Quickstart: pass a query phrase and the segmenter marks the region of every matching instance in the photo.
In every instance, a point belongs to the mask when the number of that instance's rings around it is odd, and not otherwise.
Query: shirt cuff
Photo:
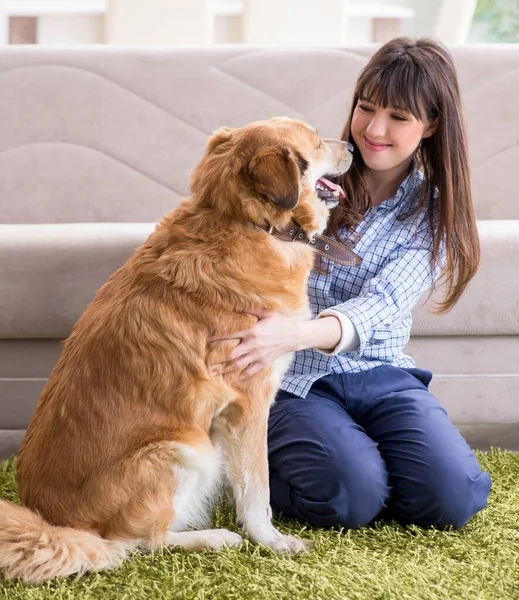
[[[333,309],[327,309],[318,314],[317,318],[322,318],[328,316],[333,316],[337,318],[341,325],[341,338],[335,348],[331,351],[327,351],[316,349],[320,353],[329,356],[333,356],[343,352],[350,352],[356,350],[360,344],[360,339],[357,331],[352,321],[349,317],[342,313]]]

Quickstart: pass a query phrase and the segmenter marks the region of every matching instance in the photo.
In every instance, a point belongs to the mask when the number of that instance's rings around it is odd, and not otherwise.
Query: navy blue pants
[[[427,389],[432,376],[429,371],[381,366],[362,373],[330,375],[316,381],[305,399],[280,391],[270,413],[268,441],[272,508],[275,512],[304,521],[314,526],[356,528],[379,518],[394,519],[403,524],[459,528],[486,505],[491,485],[490,474],[482,471],[474,454],[437,400]]]

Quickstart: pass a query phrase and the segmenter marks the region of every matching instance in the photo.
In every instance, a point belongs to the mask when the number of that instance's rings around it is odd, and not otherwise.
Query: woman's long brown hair
[[[359,223],[371,203],[366,181],[367,169],[352,137],[350,128],[353,112],[359,99],[365,99],[383,107],[394,107],[409,111],[416,118],[425,123],[438,119],[437,131],[430,137],[423,139],[416,156],[420,169],[425,173],[418,204],[414,210],[402,218],[408,218],[420,210],[427,210],[433,241],[432,262],[437,265],[444,245],[446,256],[439,282],[446,284],[446,293],[442,302],[438,304],[436,312],[443,313],[451,309],[461,297],[478,268],[480,257],[480,248],[471,194],[466,133],[456,72],[450,53],[441,43],[429,38],[412,39],[401,37],[389,41],[378,50],[360,73],[354,93],[350,113],[342,134],[342,139],[354,145],[354,161],[349,171],[338,180],[347,196],[332,214],[327,232],[336,236],[341,225],[351,228]]]

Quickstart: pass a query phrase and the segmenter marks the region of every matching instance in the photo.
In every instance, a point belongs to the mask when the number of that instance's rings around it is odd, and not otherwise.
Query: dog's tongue
[[[322,176],[319,180],[319,181],[333,191],[338,191],[339,193],[340,199],[345,198],[345,194],[341,187],[338,185],[334,183],[323,177]]]

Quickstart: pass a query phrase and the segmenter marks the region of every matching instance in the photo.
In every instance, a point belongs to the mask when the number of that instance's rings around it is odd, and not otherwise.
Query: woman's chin
[[[364,160],[364,162],[369,169],[373,171],[387,171],[398,165],[398,161],[392,160],[388,157],[376,156],[375,157],[367,156]]]

